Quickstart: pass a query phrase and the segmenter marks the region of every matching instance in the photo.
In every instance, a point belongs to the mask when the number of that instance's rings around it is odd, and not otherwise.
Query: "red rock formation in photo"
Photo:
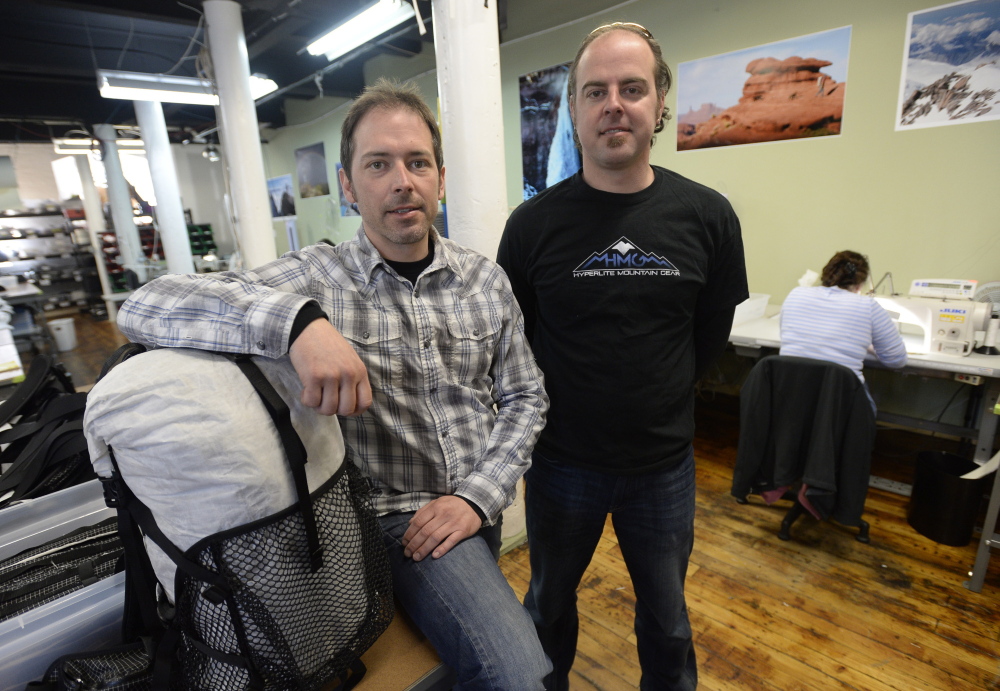
[[[792,57],[787,59],[761,58],[748,63],[746,70],[751,75],[744,84],[743,95],[736,105],[693,127],[678,127],[678,150],[682,150],[791,139],[840,133],[846,83],[839,83],[820,71],[832,62],[811,58]]]
[[[698,110],[691,109],[678,117],[678,123],[682,123],[688,125],[696,125],[708,120],[712,117],[721,113],[724,109],[716,106],[710,103],[705,103],[700,106]]]

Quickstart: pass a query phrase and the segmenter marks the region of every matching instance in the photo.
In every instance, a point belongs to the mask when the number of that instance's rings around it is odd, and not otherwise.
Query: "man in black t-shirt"
[[[670,75],[656,40],[639,24],[616,23],[599,27],[585,39],[572,65],[569,80],[570,106],[583,162],[582,172],[526,201],[510,217],[499,248],[498,262],[507,272],[525,317],[526,331],[545,379],[552,406],[526,478],[526,512],[532,574],[525,602],[554,669],[545,688],[566,690],[579,628],[575,592],[610,514],[635,589],[637,646],[642,670],[641,689],[695,689],[697,670],[683,590],[692,545],[695,491],[693,448],[693,390],[695,382],[726,345],[736,305],[748,297],[740,224],[728,202],[718,193],[649,162],[654,134],[662,130]]]

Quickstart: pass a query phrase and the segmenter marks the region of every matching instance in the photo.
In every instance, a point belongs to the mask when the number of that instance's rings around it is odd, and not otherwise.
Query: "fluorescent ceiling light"
[[[313,55],[325,54],[329,61],[349,52],[416,15],[410,0],[378,0],[380,1],[332,30],[309,45],[306,50]]]
[[[98,84],[101,95],[106,98],[206,105],[217,105],[219,101],[211,81],[206,79],[157,74],[151,74],[105,70],[97,70]]]
[[[102,97],[129,100],[149,101],[203,105],[219,105],[219,99],[211,80],[201,78],[102,70],[98,70],[98,85]],[[250,96],[255,100],[278,89],[277,83],[261,75],[251,75],[250,80]]]
[[[253,100],[257,100],[263,96],[278,90],[278,85],[272,80],[263,75],[254,74],[250,76],[250,92]]]
[[[99,140],[83,138],[53,138],[55,153],[65,155],[82,154],[88,154],[99,148]],[[144,142],[140,139],[119,139],[115,140],[120,151],[132,153],[144,153]]]

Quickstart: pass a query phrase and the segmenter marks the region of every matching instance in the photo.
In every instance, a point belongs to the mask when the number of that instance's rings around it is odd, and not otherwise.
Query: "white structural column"
[[[113,323],[116,319],[116,304],[112,295],[112,286],[107,271],[103,249],[103,241],[102,236],[107,229],[101,202],[99,194],[93,180],[93,173],[90,166],[90,156],[79,156],[74,156],[81,182],[84,211],[92,249],[102,291],[102,298],[105,303],[109,318]]]
[[[448,233],[454,240],[493,259],[508,215],[499,47],[496,0],[485,3],[471,0],[433,0],[432,7],[439,96],[441,100],[443,142],[447,172],[446,182]]]
[[[97,124],[94,132],[101,142],[108,187],[108,196],[115,233],[118,241],[119,261],[122,266],[135,272],[140,283],[145,283],[146,278],[145,256],[142,251],[141,242],[135,225],[130,193],[124,176],[117,145],[117,132],[114,126],[106,124]]]
[[[220,100],[220,136],[223,146],[234,209],[236,234],[244,267],[253,268],[277,258],[255,107],[249,88],[249,63],[239,4],[230,0],[206,0],[203,4],[215,81]]]
[[[150,101],[134,101],[133,103],[145,148],[156,199],[156,220],[169,273],[180,274],[194,273],[194,268],[175,164],[171,150],[161,103]]]

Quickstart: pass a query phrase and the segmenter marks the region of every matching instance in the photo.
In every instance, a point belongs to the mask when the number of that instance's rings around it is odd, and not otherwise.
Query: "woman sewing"
[[[862,371],[863,360],[868,352],[873,353],[884,366],[892,368],[903,367],[907,361],[905,344],[887,312],[873,299],[860,293],[869,277],[869,263],[864,255],[851,251],[840,251],[832,257],[822,271],[822,286],[794,288],[782,305],[780,317],[781,333],[780,354],[831,361],[850,368],[864,382]]]

